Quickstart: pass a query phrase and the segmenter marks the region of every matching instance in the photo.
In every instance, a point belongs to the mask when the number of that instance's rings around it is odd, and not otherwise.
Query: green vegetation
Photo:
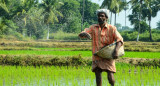
[[[107,7],[110,11],[112,13],[115,15],[115,18],[114,25],[120,26],[122,26],[117,24],[116,21],[116,15],[120,12],[124,10],[127,11],[128,8],[129,10],[129,5],[131,5],[132,12],[133,13],[128,16],[131,23],[134,27],[131,31],[127,25],[121,27],[125,27],[121,29],[120,29],[125,39],[123,40],[131,41],[136,40],[138,33],[142,33],[140,35],[139,41],[160,41],[159,35],[157,31],[159,32],[159,21],[155,21],[153,22],[157,22],[157,28],[150,28],[151,24],[146,23],[147,19],[150,23],[152,19],[152,17],[156,17],[160,7],[159,4],[160,2],[156,0],[143,1],[137,0],[131,0],[128,2],[117,0],[111,1],[113,0],[103,0],[102,6],[97,5],[99,4],[94,3],[89,0],[85,0],[84,5],[83,4],[83,0],[17,0],[1,0],[0,3],[0,37],[1,39],[14,40],[46,40],[44,39],[50,40],[48,39],[55,40],[80,40],[77,36],[77,34],[81,32],[84,28],[88,28],[91,24],[93,24],[97,23],[97,17],[95,13],[96,9]],[[113,24],[113,21],[109,20],[108,22],[112,24]],[[127,30],[128,30],[132,32],[124,32],[122,31]],[[138,14],[142,15],[140,19]],[[158,29],[156,31],[152,30],[154,29]],[[83,10],[84,12],[84,18],[83,15]],[[83,16],[83,20],[82,22],[82,18]],[[111,18],[109,19],[112,19],[112,15]],[[84,6],[84,11],[83,9]],[[139,26],[140,23],[140,28]]]
[[[125,43],[124,42],[125,50],[125,55],[121,58],[116,60],[117,72],[115,75],[116,81],[117,86],[159,86],[160,77],[156,77],[160,74],[160,53],[160,35],[160,25],[157,20],[157,28],[152,30],[150,25],[152,18],[156,16],[160,9],[159,0],[131,0],[128,2],[123,2],[120,0],[103,0],[102,6],[91,2],[90,0],[86,0],[83,6],[83,0],[0,0],[0,56],[0,86],[37,86],[41,85],[46,86],[90,86],[95,85],[95,78],[94,73],[91,72],[92,56],[91,40],[82,40],[78,38],[78,35],[83,29],[88,27],[92,24],[97,23],[97,17],[94,12],[101,7],[107,6],[111,13],[115,13],[115,26],[116,24],[116,14],[124,9],[126,11],[129,4],[131,4],[132,14],[128,16],[131,23],[135,27],[131,30],[128,26],[121,26],[125,28],[120,30],[119,30],[124,39]],[[108,85],[107,78],[106,74],[103,73],[103,85]],[[145,41],[147,42],[134,42],[138,37],[139,34],[139,41]],[[82,7],[84,7],[84,19],[83,16],[83,12]],[[145,23],[149,20],[149,24]]]
[[[124,39],[124,41],[136,41],[137,36],[138,32],[134,31],[122,31],[120,32],[122,36]],[[158,42],[160,42],[160,38],[159,33],[160,35],[160,30],[152,29],[152,37],[153,41]],[[146,31],[142,33],[139,35],[139,40],[142,41],[149,42],[149,32]]]
[[[0,70],[4,70],[0,72],[0,85],[12,86],[16,85],[23,86],[27,85],[28,86],[32,86],[33,84],[36,86],[42,85],[55,86],[61,85],[76,86],[87,85],[91,86],[95,85],[95,75],[91,71],[92,58],[91,46],[91,42],[66,42],[38,41],[39,42],[33,41],[28,42],[22,41],[14,41],[16,42],[2,40],[0,47]],[[117,60],[116,61],[117,73],[115,73],[116,84],[117,86],[128,85],[132,86],[137,85],[135,86],[155,85],[155,86],[159,85],[158,81],[160,80],[157,77],[159,73],[160,62],[159,58],[160,58],[159,52],[160,42],[135,42],[125,42],[125,51],[125,56]],[[107,75],[104,73],[102,73],[103,77],[103,85],[109,85],[107,81]],[[151,78],[149,83],[148,78]],[[137,52],[141,50],[143,52]],[[154,50],[156,52],[150,52]]]
[[[92,57],[92,52],[90,51],[64,51],[66,50],[62,51],[54,51],[56,50],[52,51],[44,50],[40,51],[30,50],[0,50],[0,54],[3,55],[47,55],[62,56],[71,56],[78,55],[82,55],[82,57]],[[160,52],[131,52],[125,51],[125,55],[123,57],[138,58],[160,58]]]
[[[44,85],[45,86],[60,86],[58,85],[65,86],[83,86],[81,85],[88,86],[93,86],[96,84],[95,79],[95,75],[92,71],[91,73],[91,67],[85,66],[74,67],[60,66],[62,67],[54,66],[42,66],[38,67],[28,66],[0,66],[0,70],[2,70],[4,71],[0,71],[0,85],[10,86],[14,85],[13,86],[17,85],[20,86],[32,86],[34,83],[34,86]],[[135,86],[133,85],[140,86],[158,86],[160,78],[156,76],[158,76],[160,72],[160,68],[149,67],[142,67],[138,66],[136,67],[130,65],[119,63],[120,64],[116,64],[117,68],[117,73],[115,73],[116,85],[117,86],[125,86],[126,84],[130,86]],[[104,86],[107,84],[108,85],[107,75],[106,73],[102,73],[103,78],[102,76]]]
[[[35,39],[33,40],[42,39],[54,39],[55,37],[51,35],[55,33],[58,31],[62,31],[68,33],[79,33],[80,31],[81,26],[82,10],[83,1],[81,0],[22,0],[7,0],[3,1],[0,1],[0,13],[1,11],[0,18],[0,38],[18,40],[30,40]],[[90,24],[96,23],[97,19],[95,12],[99,7],[99,5],[91,2],[92,1],[86,0],[85,7],[85,12],[84,27],[81,28],[89,27]],[[72,39],[72,36],[68,38]]]
[[[0,54],[11,55],[53,55],[57,56],[55,55],[64,56],[68,56],[79,55],[80,54],[84,57],[91,57],[92,56],[92,52],[90,51],[38,51],[24,50],[11,50],[13,51],[7,50],[2,50],[1,49]]]
[[[77,40],[81,38],[78,38],[78,34],[74,33],[66,33],[62,31],[58,30],[60,31],[57,31],[57,32],[50,35],[50,39],[59,40]],[[62,36],[62,34],[63,34],[63,35]]]
[[[82,42],[78,41],[73,42],[67,41],[69,42],[63,41],[65,42],[54,42],[50,41],[46,42],[42,41],[35,42],[37,41],[24,42],[26,41],[14,41],[16,42],[9,41],[5,41],[3,40],[0,44],[0,64],[3,65],[23,65],[27,66],[28,65],[35,65],[33,66],[40,65],[84,65],[88,65],[90,66],[92,62],[91,57],[92,57],[91,46],[91,42]],[[158,66],[159,61],[155,60],[160,58],[159,51],[160,53],[160,43],[158,42],[136,42],[130,41],[132,42],[126,42],[124,43],[125,47],[125,55],[119,59],[121,60],[116,62],[122,62],[129,63],[135,65],[147,66],[150,65],[154,66]],[[146,60],[141,59],[143,60],[137,60],[140,58],[145,58]],[[130,58],[128,61],[127,58]],[[146,64],[149,63],[148,65]]]
[[[125,55],[123,57],[137,58],[160,58],[160,52],[125,52]]]

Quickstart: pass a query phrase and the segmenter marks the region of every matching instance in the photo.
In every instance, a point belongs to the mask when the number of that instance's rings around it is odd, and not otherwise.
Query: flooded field
[[[83,67],[69,67],[65,66],[61,67],[55,66],[42,66],[38,67],[28,66],[0,66],[0,86],[96,86],[95,76],[93,72],[91,72],[91,68],[89,66]],[[160,85],[159,80],[160,82],[160,78],[158,77],[160,74],[160,68],[146,67],[140,67],[138,66],[136,67],[124,64],[119,64],[118,62],[117,67],[117,73],[115,73],[116,85],[117,86],[158,86]],[[108,83],[107,76],[108,75],[104,72],[102,73],[103,79],[103,86],[110,86]]]

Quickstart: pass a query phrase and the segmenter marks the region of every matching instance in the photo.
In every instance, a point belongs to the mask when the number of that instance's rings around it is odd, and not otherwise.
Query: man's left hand
[[[121,42],[117,42],[116,45],[116,47],[113,53],[112,54],[113,59],[118,59],[118,51],[122,44]]]
[[[118,59],[118,51],[115,50],[112,54],[113,59]]]

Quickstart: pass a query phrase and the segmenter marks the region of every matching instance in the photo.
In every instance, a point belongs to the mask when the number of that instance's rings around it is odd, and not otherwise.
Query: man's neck
[[[99,24],[101,28],[102,30],[103,28],[106,24],[106,22],[102,24]]]

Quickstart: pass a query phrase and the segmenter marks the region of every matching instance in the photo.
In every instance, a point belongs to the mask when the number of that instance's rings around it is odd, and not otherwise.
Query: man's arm
[[[81,32],[78,36],[81,38],[86,38],[91,39],[91,32],[92,34],[91,30],[92,32],[91,28],[85,28],[84,31]]]
[[[90,35],[88,33],[84,32],[80,33],[78,36],[81,38],[86,38],[91,39]]]
[[[117,59],[118,57],[118,51],[121,46],[122,46],[122,42],[120,41],[121,42],[117,42],[116,45],[115,49],[112,55],[113,57],[113,59]]]

